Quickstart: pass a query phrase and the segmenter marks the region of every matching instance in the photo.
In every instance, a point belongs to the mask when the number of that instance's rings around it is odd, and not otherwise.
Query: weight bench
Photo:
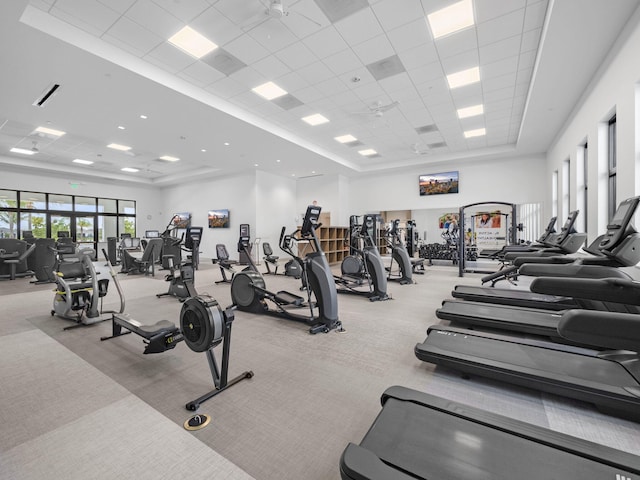
[[[143,337],[146,346],[143,354],[160,353],[175,348],[176,344],[185,339],[177,326],[173,323],[167,320],[162,320],[150,325],[145,325],[134,319],[125,313],[114,313],[112,316],[112,336],[100,337],[102,341],[133,333]]]

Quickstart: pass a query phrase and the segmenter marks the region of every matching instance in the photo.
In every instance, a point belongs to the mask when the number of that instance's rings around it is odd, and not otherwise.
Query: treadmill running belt
[[[602,351],[575,348],[566,352],[567,346],[543,342],[532,342],[521,338],[446,327],[434,326],[429,328],[427,340],[415,346],[415,354],[421,360],[466,372],[593,403],[605,412],[637,420],[640,416],[640,383],[619,361],[624,358],[637,359],[635,352],[615,352],[621,355],[609,360]]]
[[[342,479],[384,478],[457,479],[491,480],[520,478],[525,480],[538,479],[615,479],[637,473],[640,466],[639,457],[501,416],[401,387],[390,387],[382,397],[387,397],[382,410],[359,447],[350,443],[341,460]],[[358,468],[358,452],[362,448],[370,453],[361,472]],[[383,461],[376,466],[375,457]]]

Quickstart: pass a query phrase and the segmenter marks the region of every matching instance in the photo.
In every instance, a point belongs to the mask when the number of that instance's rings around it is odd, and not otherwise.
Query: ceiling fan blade
[[[382,105],[375,109],[375,110],[385,112],[390,110],[393,108],[394,108],[399,105],[399,101],[395,101],[390,104],[384,105]]]

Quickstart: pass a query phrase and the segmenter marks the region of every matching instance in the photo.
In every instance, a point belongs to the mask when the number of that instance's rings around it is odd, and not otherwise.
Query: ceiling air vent
[[[39,97],[34,101],[33,106],[44,107],[51,98],[56,95],[60,88],[59,84],[54,83],[49,85]]]

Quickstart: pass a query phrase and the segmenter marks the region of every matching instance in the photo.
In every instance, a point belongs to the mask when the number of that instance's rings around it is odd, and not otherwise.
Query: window
[[[83,197],[75,196],[75,206],[74,210],[77,212],[96,212],[96,198],[88,197]]]
[[[558,205],[558,172],[557,170],[553,172],[551,185],[552,201],[552,216],[558,216],[558,210],[559,212]]]
[[[73,207],[73,198],[69,195],[63,195],[49,194],[49,210],[68,211],[72,211]]]
[[[616,137],[617,128],[616,125],[616,117],[615,115],[608,121],[608,150],[607,154],[608,164],[608,219],[611,219],[617,207],[617,180],[616,176],[617,162],[616,156],[617,152]]]
[[[588,217],[588,145],[585,141],[584,145],[579,146],[577,153],[576,170],[577,183],[576,181],[576,202],[581,215],[578,218],[579,231],[587,233]]]
[[[570,159],[563,160],[562,171],[562,215],[563,219],[568,217],[570,209]]]
[[[37,209],[41,210],[46,208],[46,194],[42,193],[30,192],[20,192],[20,200],[19,205],[21,209]]]

